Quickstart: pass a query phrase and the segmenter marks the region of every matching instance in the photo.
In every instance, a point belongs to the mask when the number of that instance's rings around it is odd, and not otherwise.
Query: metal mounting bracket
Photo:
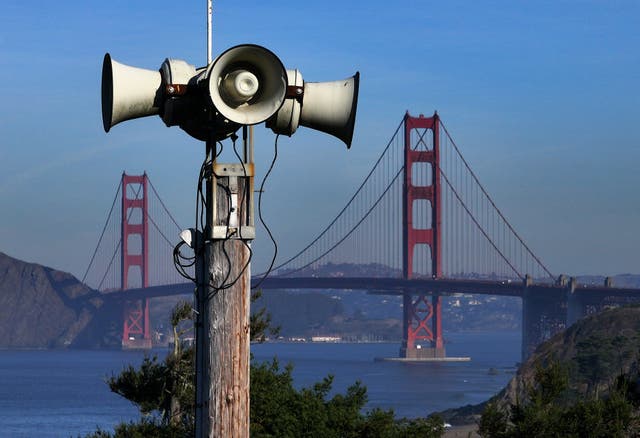
[[[211,216],[209,223],[212,224],[210,237],[214,240],[225,240],[230,239],[251,240],[255,239],[255,229],[253,204],[254,170],[254,164],[250,162],[225,164],[213,162],[211,170]]]

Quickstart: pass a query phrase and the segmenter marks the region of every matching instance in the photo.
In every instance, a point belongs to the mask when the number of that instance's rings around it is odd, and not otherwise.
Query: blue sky
[[[288,67],[300,69],[307,81],[337,80],[361,71],[360,97],[353,146],[348,152],[338,140],[303,128],[294,136],[280,141],[280,156],[265,198],[265,214],[286,256],[321,228],[340,209],[375,160],[406,110],[428,115],[437,109],[463,153],[512,224],[554,273],[640,273],[640,132],[638,128],[640,97],[640,1],[458,1],[354,2],[214,1],[214,54],[239,43],[257,43],[274,51]],[[120,174],[146,171],[180,222],[188,226],[193,223],[194,186],[204,147],[177,128],[167,129],[157,116],[123,123],[106,135],[102,129],[100,107],[101,60],[107,51],[119,62],[156,70],[166,57],[184,59],[197,66],[206,64],[205,1],[99,1],[31,2],[4,0],[0,22],[0,194],[0,252],[82,275],[109,208]],[[259,177],[271,159],[273,135],[261,126],[257,128],[257,161]],[[271,249],[257,241],[258,262],[269,257]]]

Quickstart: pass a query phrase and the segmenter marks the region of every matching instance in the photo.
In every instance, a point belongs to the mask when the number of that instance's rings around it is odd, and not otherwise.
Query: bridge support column
[[[435,279],[442,277],[441,221],[442,217],[441,208],[440,133],[440,121],[437,113],[430,117],[412,117],[407,113],[404,122],[404,169],[403,192],[403,278],[408,279],[414,277],[414,252],[416,245],[425,245],[429,247],[431,256],[430,276]],[[442,303],[440,295],[406,291],[404,295],[403,308],[403,341],[400,351],[400,356],[406,358],[422,358],[445,357],[445,352],[442,331]],[[422,200],[428,201],[431,208],[430,228],[414,227],[414,203]],[[415,166],[428,166],[431,179],[428,185],[416,185],[412,175]],[[418,134],[417,140],[411,137],[414,131]],[[420,274],[425,275],[424,269]]]
[[[524,288],[522,296],[523,301],[522,332],[522,351],[521,355],[523,363],[534,352],[538,345],[564,329],[566,326],[567,312],[567,299],[566,295],[558,294],[556,289],[533,285],[531,277],[527,275],[524,281]]]
[[[139,272],[140,278],[139,287],[148,287],[148,219],[147,174],[134,176],[123,173],[121,186],[122,194],[121,239],[121,289],[126,290],[132,286],[129,281],[132,269]],[[123,326],[122,349],[151,349],[152,343],[149,316],[149,299],[125,301],[123,315]]]
[[[442,332],[441,312],[442,308],[441,296],[437,295],[413,294],[407,291],[403,296],[403,339],[399,357],[415,359],[434,358],[446,357]]]
[[[579,295],[576,290],[577,283],[576,279],[572,277],[568,283],[567,296],[567,318],[566,327],[570,326],[587,315],[587,303]]]

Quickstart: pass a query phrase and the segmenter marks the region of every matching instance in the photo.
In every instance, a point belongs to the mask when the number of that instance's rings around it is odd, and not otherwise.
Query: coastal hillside
[[[563,402],[568,405],[590,397],[606,397],[620,375],[625,375],[636,381],[640,376],[640,304],[606,310],[583,319],[541,344],[527,361],[520,366],[516,374],[503,389],[492,399],[502,411],[507,411],[510,406],[527,400],[530,389],[536,386],[535,377],[538,370],[547,368],[552,364],[559,364],[568,375],[568,387],[564,394]],[[443,412],[443,418],[454,424],[472,424],[477,422],[486,405],[486,402],[479,405],[461,407]]]
[[[87,346],[87,333],[95,323],[96,310],[102,306],[102,300],[96,299],[89,301],[76,299],[92,291],[70,274],[40,265],[19,260],[0,252],[0,348],[51,348],[80,345]]]
[[[539,346],[531,357],[523,364],[504,390],[496,398],[503,407],[515,403],[518,399],[522,400],[527,388],[532,386],[537,368],[546,366],[555,361],[566,367],[569,374],[569,388],[574,400],[592,394],[606,395],[617,377],[622,374],[632,374],[637,372],[640,355],[640,305],[619,308],[610,309],[583,319]]]

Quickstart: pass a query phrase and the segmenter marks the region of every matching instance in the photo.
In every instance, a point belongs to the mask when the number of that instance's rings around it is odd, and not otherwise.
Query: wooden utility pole
[[[209,287],[209,298],[201,307],[203,313],[200,318],[203,324],[204,342],[198,342],[197,348],[202,348],[202,363],[201,379],[198,383],[202,417],[196,420],[196,437],[249,437],[249,337],[250,279],[248,263],[250,256],[248,247],[240,240],[235,239],[227,241],[214,241],[206,245],[205,262],[208,266],[212,284],[222,284],[228,274],[231,279],[240,278],[230,288],[216,292]]]
[[[196,438],[249,438],[250,408],[249,380],[250,366],[250,263],[251,255],[250,242],[256,236],[253,220],[253,170],[252,145],[247,142],[247,128],[244,132],[244,158],[241,163],[220,164],[213,161],[207,175],[207,225],[205,229],[206,242],[201,242],[196,265],[198,279],[196,337]]]

